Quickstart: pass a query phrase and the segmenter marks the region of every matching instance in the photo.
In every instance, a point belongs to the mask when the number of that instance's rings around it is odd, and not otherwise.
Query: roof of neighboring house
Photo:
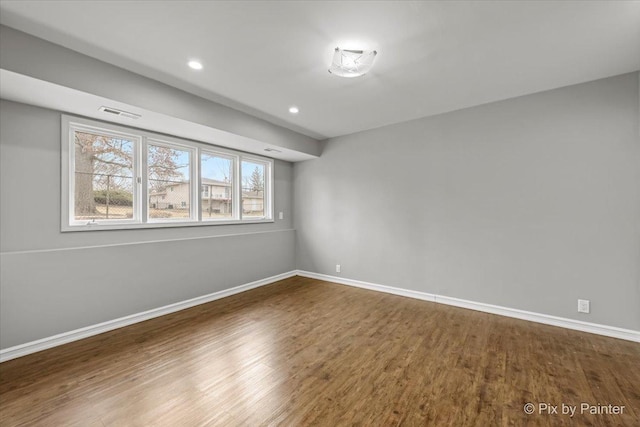
[[[202,184],[210,185],[223,186],[231,186],[231,183],[222,181],[205,178],[202,178],[201,181]]]
[[[261,199],[265,196],[263,191],[247,191],[243,190],[241,195],[245,198],[256,198]],[[208,185],[223,186],[231,186],[231,183],[227,182],[219,181],[210,179],[202,178],[202,184]],[[166,190],[161,192],[152,192],[148,195],[153,196],[165,195],[167,194]],[[165,188],[178,185],[186,184],[188,183],[173,183],[166,186]]]
[[[205,178],[201,178],[201,183],[204,185],[210,185],[226,187],[230,187],[232,183],[222,181]],[[188,182],[176,182],[165,185],[165,188],[167,188],[185,184],[188,184]],[[161,195],[166,194],[166,191],[159,192],[152,192],[148,195]]]

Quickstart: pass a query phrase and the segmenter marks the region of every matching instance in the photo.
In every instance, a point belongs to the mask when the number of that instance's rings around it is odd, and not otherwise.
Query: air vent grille
[[[98,110],[106,113],[124,117],[132,119],[138,119],[142,116],[141,115],[116,109],[111,107],[101,106]]]

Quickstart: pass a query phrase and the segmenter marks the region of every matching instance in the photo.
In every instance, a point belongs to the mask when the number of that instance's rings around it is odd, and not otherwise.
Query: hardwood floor
[[[198,426],[202,425],[245,426],[274,425],[298,426],[315,425],[433,426],[558,425],[640,425],[640,344],[299,277],[293,278],[200,306],[0,364],[0,426],[30,425],[55,426]],[[582,404],[624,406],[621,414],[580,414]],[[558,406],[558,414],[539,413],[539,402]],[[562,415],[562,404],[577,405],[575,416]],[[527,415],[523,409],[526,402],[534,403],[535,414]]]

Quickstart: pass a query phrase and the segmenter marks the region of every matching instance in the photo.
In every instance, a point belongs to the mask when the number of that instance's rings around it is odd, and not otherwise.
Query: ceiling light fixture
[[[289,109],[289,112],[292,114],[298,114],[299,112],[299,108],[295,106],[291,106]]]
[[[199,70],[203,69],[203,65],[199,62],[194,60],[192,60],[188,62],[188,66],[193,69],[195,70]]]
[[[342,77],[346,77],[348,78],[361,76],[367,73],[372,67],[377,51],[353,50],[341,49],[336,46],[334,53],[332,63],[329,69],[328,68],[329,73]]]

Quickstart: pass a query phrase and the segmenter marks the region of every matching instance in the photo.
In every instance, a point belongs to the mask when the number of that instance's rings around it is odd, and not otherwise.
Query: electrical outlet
[[[283,212],[279,212],[279,218],[280,220],[284,219],[284,214]]]
[[[587,300],[578,299],[578,312],[585,313],[590,313],[590,302],[591,301]]]
[[[339,273],[341,272],[341,266],[342,265],[338,264],[336,266],[336,272]]]

